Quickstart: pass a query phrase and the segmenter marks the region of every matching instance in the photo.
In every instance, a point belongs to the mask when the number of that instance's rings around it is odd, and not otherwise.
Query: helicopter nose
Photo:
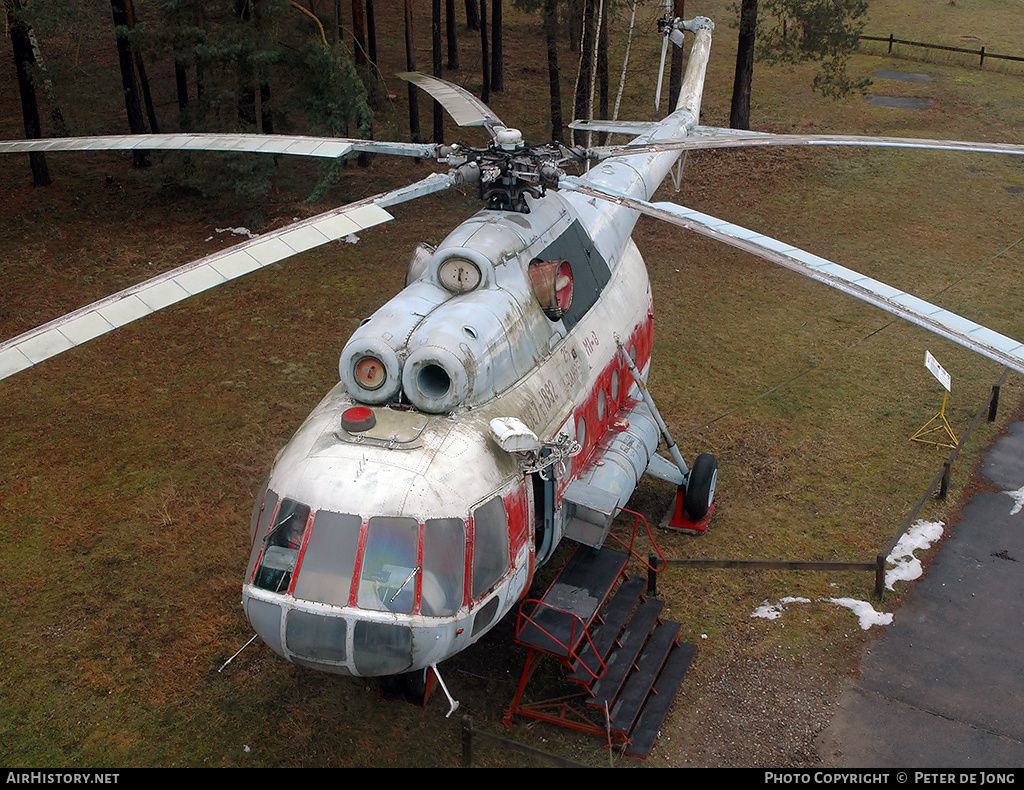
[[[415,647],[442,642],[438,634],[418,633],[432,628],[413,628],[411,624],[399,622],[380,622],[359,618],[351,618],[319,610],[314,607],[302,607],[256,597],[247,590],[243,592],[243,605],[247,618],[259,637],[277,654],[298,665],[332,673],[367,677],[399,674],[419,668],[414,660]]]

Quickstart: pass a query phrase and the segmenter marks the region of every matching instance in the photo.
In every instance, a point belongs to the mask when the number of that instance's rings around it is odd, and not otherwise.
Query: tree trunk
[[[446,30],[447,52],[447,67],[451,70],[459,69],[458,37],[457,30],[457,23],[455,13],[455,0],[446,0],[445,14]]]
[[[574,96],[574,115],[576,119],[586,120],[589,116],[589,94],[593,63],[592,58],[594,42],[594,16],[595,0],[585,0],[580,41],[580,57]],[[580,136],[574,130],[573,135],[574,144],[580,144]]]
[[[441,31],[442,23],[442,0],[432,0],[432,63],[433,75],[438,78],[442,77],[442,35]],[[444,142],[444,109],[440,103],[435,100],[432,102],[433,108],[433,142],[440,144]]]
[[[495,92],[502,92],[504,80],[503,57],[503,0],[492,0],[492,35],[491,58],[491,89]]]
[[[45,98],[50,110],[50,117],[53,127],[55,136],[65,137],[69,134],[60,104],[54,92],[52,82],[46,72],[46,67],[33,29],[28,26],[28,34],[35,65],[42,79],[42,86]]]
[[[482,94],[482,101],[486,103],[490,101],[491,85],[490,62],[488,42],[487,9],[486,0],[479,0],[479,26],[481,37],[482,75],[483,79]]]
[[[351,4],[352,16],[352,24],[354,43],[353,47],[354,51],[355,65],[361,66],[366,64],[365,17],[364,9],[362,0],[352,0]]]
[[[545,0],[543,14],[544,27],[547,49],[547,58],[549,81],[551,125],[551,136],[553,141],[560,143],[564,141],[563,124],[561,104],[561,90],[557,46],[558,26],[556,0]]]
[[[409,82],[407,86],[408,96],[410,133],[412,142],[421,143],[420,125],[419,120],[417,87]],[[405,0],[405,29],[406,63],[407,71],[414,72],[416,68],[413,41],[411,0]]]
[[[20,5],[12,1],[6,4],[8,30],[11,39],[19,86],[26,139],[37,139],[41,137],[41,128],[35,91],[32,79],[31,69],[34,63],[29,27],[17,14]],[[34,186],[49,186],[51,182],[45,156],[42,152],[31,152],[29,156]]]
[[[757,12],[757,0],[742,0],[736,66],[730,113],[730,127],[745,130],[750,129],[750,105]]]
[[[675,111],[681,89],[684,58],[684,53],[682,48],[669,43],[672,53],[670,79],[669,87],[670,111]],[[674,0],[673,15],[681,19],[685,18],[685,0]]]
[[[159,125],[151,92],[148,78],[141,52],[137,45],[133,41],[132,46],[132,55],[138,75],[141,92],[150,126],[150,132],[159,133]],[[124,0],[124,4],[127,14],[127,23],[129,30],[134,30],[136,22],[134,8],[132,0]]]
[[[478,30],[480,24],[478,7],[476,0],[465,0],[465,5],[467,21],[467,28],[471,30]]]
[[[374,0],[366,0],[365,6],[366,16],[366,30],[369,62],[375,71],[377,63],[377,56],[376,25]]]
[[[122,29],[127,29],[129,25],[129,16],[125,0],[111,0],[111,4],[123,90],[130,132],[134,134],[144,134],[146,129],[140,102],[138,87],[135,76],[134,60],[131,45],[127,36]],[[149,166],[148,151],[133,150],[133,163],[135,167],[145,167]]]

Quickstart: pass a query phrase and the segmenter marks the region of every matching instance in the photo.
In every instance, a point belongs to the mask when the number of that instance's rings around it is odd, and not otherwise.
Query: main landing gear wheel
[[[687,483],[684,498],[684,509],[688,517],[695,522],[701,521],[707,514],[714,500],[715,487],[717,478],[717,460],[710,454],[704,453],[697,456],[691,469]]]

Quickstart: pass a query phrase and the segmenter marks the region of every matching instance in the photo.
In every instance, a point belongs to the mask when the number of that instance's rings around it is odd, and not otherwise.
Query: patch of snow
[[[850,598],[832,598],[828,600],[834,604],[848,608],[856,614],[859,620],[862,630],[868,630],[874,625],[890,625],[893,621],[892,613],[877,612],[870,603]]]
[[[229,232],[236,235],[241,235],[250,238],[256,238],[259,234],[254,233],[244,227],[238,227],[236,228],[217,228],[215,229],[217,233],[222,233]]]
[[[820,599],[849,609],[857,615],[862,629],[867,630],[874,625],[890,625],[893,619],[892,614],[878,612],[867,602],[849,598],[830,598],[828,599]],[[794,603],[812,603],[811,599],[800,597],[784,597],[775,605],[766,601],[752,613],[750,617],[760,617],[766,619],[773,620],[780,617],[785,606]]]
[[[942,536],[944,526],[943,522],[934,522],[918,521],[902,536],[886,560],[895,567],[886,571],[885,582],[886,589],[892,589],[896,581],[911,581],[919,577],[923,571],[920,561],[913,553],[918,550],[925,550]]]
[[[355,234],[350,234],[344,238],[344,242],[351,244],[355,244],[359,242],[360,238]]]
[[[798,597],[784,597],[776,604],[772,605],[766,601],[751,614],[751,617],[759,617],[772,620],[776,619],[781,616],[783,608],[787,605],[793,603],[811,603],[810,599]]]
[[[1011,510],[1010,515],[1017,515],[1024,507],[1024,485],[1021,488],[1014,491],[1005,491],[1004,493],[1014,499],[1015,503],[1014,507]]]

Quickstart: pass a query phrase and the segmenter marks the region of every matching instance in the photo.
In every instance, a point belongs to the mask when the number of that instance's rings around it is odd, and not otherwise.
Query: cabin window
[[[421,614],[428,616],[450,616],[455,614],[463,603],[464,593],[466,530],[465,522],[458,518],[428,519],[424,524],[422,589],[421,596]]]
[[[361,522],[360,516],[339,514],[329,511],[319,511],[315,515],[301,566],[293,591],[295,597],[307,600],[346,607],[349,603],[354,564],[358,550]]]
[[[368,521],[366,544],[359,581],[357,603],[360,608],[409,614],[413,611],[417,581],[416,577],[421,571],[417,561],[419,528],[418,520],[402,517],[374,517]]]
[[[476,509],[473,514],[473,559],[472,590],[473,598],[477,599],[487,593],[505,573],[509,567],[508,522],[504,504],[500,496],[496,496]]]
[[[282,500],[272,525],[263,541],[263,549],[259,565],[253,583],[257,587],[274,592],[286,592],[291,581],[311,510],[308,506],[287,498]]]

